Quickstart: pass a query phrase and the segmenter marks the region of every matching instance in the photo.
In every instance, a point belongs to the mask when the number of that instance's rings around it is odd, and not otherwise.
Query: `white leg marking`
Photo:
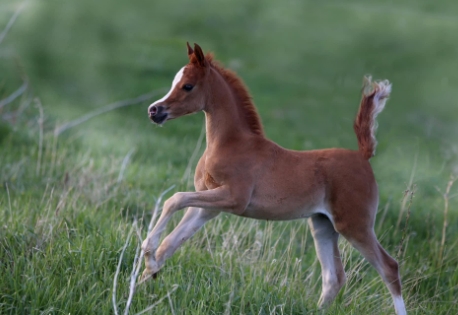
[[[338,293],[336,289],[339,289],[338,284],[337,276],[333,257],[334,257],[333,246],[331,242],[327,243],[329,241],[323,238],[321,239],[316,239],[316,250],[319,257],[322,268],[322,294],[319,303],[323,303],[325,305],[328,303],[332,302],[333,297]]]
[[[407,314],[403,298],[401,297],[403,296],[393,296],[394,305],[396,312],[397,315],[405,315]]]
[[[330,220],[320,216],[311,216],[308,221],[314,240],[316,252],[321,265],[322,273],[322,292],[318,304],[320,308],[328,306],[335,298],[345,281],[345,275],[339,255],[338,246],[337,248],[338,235],[335,231]]]
[[[173,83],[172,81],[172,86],[168,93],[162,98],[151,104],[148,108],[148,114],[150,108],[155,105],[166,100],[170,95],[173,91],[175,87],[180,81],[183,75],[183,74],[185,67],[182,67],[177,73],[174,78]]]

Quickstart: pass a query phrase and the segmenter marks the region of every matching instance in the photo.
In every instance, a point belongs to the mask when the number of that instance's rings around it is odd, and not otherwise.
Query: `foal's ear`
[[[188,57],[191,58],[191,56],[194,52],[190,45],[189,46],[189,42],[187,42],[187,49]]]
[[[204,54],[201,48],[198,44],[194,43],[194,55],[196,59],[195,60],[200,66],[205,67],[207,64]]]

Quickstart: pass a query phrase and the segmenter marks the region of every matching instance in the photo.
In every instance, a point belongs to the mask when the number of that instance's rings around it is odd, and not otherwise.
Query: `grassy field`
[[[404,296],[409,314],[458,314],[458,289],[458,184],[451,185],[451,176],[458,176],[458,40],[458,2],[450,0],[342,1],[131,1],[28,1],[9,29],[7,24],[23,2],[6,0],[0,2],[0,281],[0,314],[114,314],[112,299],[114,277],[120,262],[116,295],[117,311],[124,314],[132,267],[140,241],[135,225],[143,238],[158,196],[171,185],[176,185],[171,192],[192,190],[193,152],[201,153],[206,144],[199,142],[203,123],[202,113],[170,122],[163,129],[151,125],[146,114],[147,105],[164,94],[177,70],[187,62],[185,41],[196,42],[242,76],[250,89],[263,120],[268,137],[286,148],[301,150],[330,147],[358,148],[351,124],[357,111],[363,74],[393,81],[393,94],[379,120],[377,156],[371,160],[379,184],[380,202],[376,230],[383,246],[400,261]],[[207,224],[167,262],[159,278],[137,288],[129,314],[134,314],[154,304],[149,314],[319,314],[316,305],[321,290],[320,269],[306,221],[264,222],[222,215]],[[346,241],[340,243],[348,281],[334,304],[324,314],[394,314],[390,296],[378,275]],[[156,91],[158,96],[90,118],[58,134],[55,129],[114,102]],[[11,102],[5,100],[25,83],[26,90]],[[178,222],[182,213],[175,215],[168,230]],[[401,253],[398,247],[404,237]]]

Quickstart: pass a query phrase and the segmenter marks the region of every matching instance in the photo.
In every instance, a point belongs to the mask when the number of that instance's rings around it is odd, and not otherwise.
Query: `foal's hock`
[[[377,270],[391,293],[397,315],[406,314],[397,262],[379,244],[373,229],[378,203],[378,188],[368,160],[374,155],[376,146],[376,117],[383,109],[391,90],[389,81],[371,82],[370,78],[365,79],[361,104],[354,123],[354,130],[358,140],[359,150],[335,149],[304,151],[295,151],[284,149],[265,137],[260,119],[246,87],[236,74],[214,61],[211,55],[205,55],[197,44],[193,49],[188,45],[189,63],[179,70],[167,95],[149,106],[148,114],[153,123],[162,124],[169,120],[200,111],[204,111],[206,120],[206,149],[196,166],[194,182],[196,192],[178,192],[164,203],[163,211],[155,227],[143,242],[142,247],[145,253],[145,268],[143,280],[155,275],[171,255],[202,226],[223,211],[248,218],[276,220],[308,219],[322,270],[322,291],[318,306],[324,307],[333,301],[346,280],[338,246],[338,235],[345,237]],[[174,212],[189,206],[181,221],[171,233],[160,243],[160,237]]]

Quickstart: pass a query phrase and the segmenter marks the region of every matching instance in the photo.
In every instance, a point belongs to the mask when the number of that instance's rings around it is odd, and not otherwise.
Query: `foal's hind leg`
[[[384,249],[379,243],[376,237],[372,227],[370,228],[361,227],[359,230],[349,231],[345,230],[339,231],[375,268],[382,278],[389,290],[392,296],[396,313],[398,315],[405,315],[406,313],[405,305],[401,293],[401,283],[398,268],[398,264]]]
[[[322,292],[318,304],[320,308],[328,305],[333,301],[343,285],[345,284],[346,278],[342,264],[338,247],[338,239],[339,235],[335,230],[330,220],[325,216],[320,214],[310,217],[308,221],[314,241],[317,255],[321,264],[322,274]]]

